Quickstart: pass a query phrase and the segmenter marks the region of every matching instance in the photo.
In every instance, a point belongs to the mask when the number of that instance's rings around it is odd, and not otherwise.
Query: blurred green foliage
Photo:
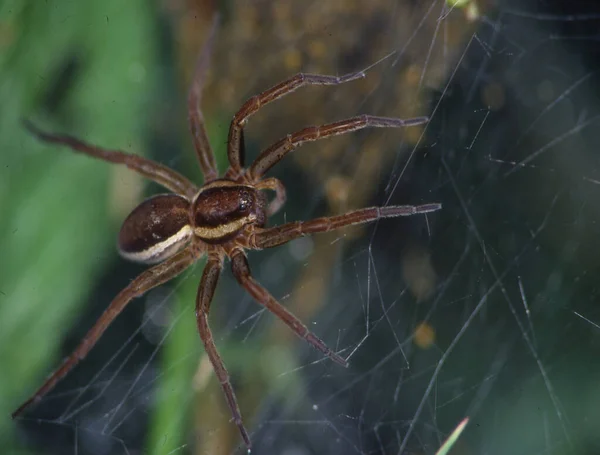
[[[114,236],[119,222],[110,218],[108,201],[109,166],[61,148],[38,143],[19,125],[22,117],[30,118],[45,129],[70,132],[90,142],[137,152],[142,152],[141,125],[145,122],[144,107],[154,86],[153,17],[146,1],[43,2],[45,1],[3,1],[0,10],[0,95],[3,104],[0,119],[0,256],[0,362],[3,372],[0,379],[0,437],[7,452],[16,446],[14,435],[16,424],[8,418],[13,409],[35,389],[43,378],[59,361],[59,350],[64,333],[77,318],[88,296],[91,285],[114,252]]]
[[[173,95],[160,79],[159,42],[157,10],[144,1],[42,2],[32,0],[6,2],[0,6],[0,95],[2,101],[0,124],[0,230],[0,363],[3,373],[0,377],[0,424],[0,438],[9,452],[23,445],[14,437],[17,425],[7,417],[60,362],[61,344],[67,331],[79,318],[98,278],[115,256],[114,238],[121,220],[111,216],[110,184],[114,182],[114,167],[59,147],[41,143],[30,136],[21,125],[21,118],[29,118],[43,129],[73,134],[91,143],[135,153],[145,153],[144,127],[148,124],[149,107],[156,103],[158,98]],[[170,313],[178,318],[170,327],[160,354],[163,371],[157,378],[146,453],[166,453],[184,443],[189,423],[193,376],[203,349],[192,317],[197,281],[190,279],[178,288]],[[227,133],[221,121],[208,125],[213,144],[220,144],[217,157],[220,167],[224,166],[224,143],[214,138]],[[190,149],[186,162],[192,162],[193,154]]]
[[[169,325],[171,329],[161,353],[161,373],[156,385],[155,404],[154,411],[151,417],[148,439],[148,454],[162,454],[169,453],[182,445],[186,437],[189,424],[192,420],[190,416],[193,398],[192,386],[194,374],[202,354],[202,347],[193,315],[193,305],[197,290],[197,281],[193,279],[187,279],[178,290],[177,297],[173,303],[171,313],[173,317]],[[203,266],[204,261],[200,262],[199,267]]]

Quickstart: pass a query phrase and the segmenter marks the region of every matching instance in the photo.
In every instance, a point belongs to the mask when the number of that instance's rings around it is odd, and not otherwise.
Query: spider
[[[25,121],[25,127],[41,141],[65,146],[75,151],[112,163],[124,165],[172,192],[151,197],[138,205],[124,221],[118,237],[118,248],[121,255],[130,260],[155,265],[139,275],[117,295],[76,348],[46,380],[11,416],[16,417],[32,404],[39,402],[92,348],[111,323],[131,300],[173,279],[206,254],[207,260],[198,288],[195,310],[198,331],[206,352],[221,386],[234,421],[249,452],[251,448],[251,439],[244,425],[228,372],[217,350],[208,321],[211,301],[226,258],[230,259],[232,272],[239,284],[259,303],[275,315],[301,338],[337,364],[347,367],[348,361],[331,349],[252,277],[245,250],[257,250],[279,246],[302,236],[335,230],[347,226],[371,222],[384,218],[422,214],[439,210],[442,204],[434,203],[417,206],[393,206],[364,208],[340,215],[286,223],[275,227],[266,227],[266,220],[281,209],[286,199],[285,188],[281,180],[263,176],[284,157],[304,143],[371,127],[394,128],[423,124],[429,121],[427,117],[403,119],[363,115],[319,126],[307,127],[285,137],[264,150],[248,168],[244,167],[244,142],[243,129],[249,118],[263,106],[287,95],[303,86],[341,84],[365,77],[363,72],[340,76],[332,76],[300,73],[247,100],[234,116],[230,126],[227,145],[229,166],[223,177],[219,176],[199,105],[216,30],[216,19],[197,62],[188,98],[188,120],[195,150],[205,182],[200,188],[176,171],[149,159],[119,151],[104,149],[87,143],[72,136],[48,133]],[[276,193],[270,202],[266,190]]]

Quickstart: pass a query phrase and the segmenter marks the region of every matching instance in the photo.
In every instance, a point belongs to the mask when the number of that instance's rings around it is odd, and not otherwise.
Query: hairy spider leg
[[[216,376],[219,381],[234,420],[249,451],[251,447],[250,437],[243,423],[241,414],[234,390],[231,383],[229,374],[215,344],[211,330],[209,326],[208,318],[210,307],[222,268],[223,264],[222,256],[214,255],[210,255],[204,269],[198,290],[196,302],[196,317],[199,334]]]
[[[369,223],[380,219],[429,213],[441,209],[442,205],[438,203],[434,203],[417,206],[408,205],[402,206],[373,207],[360,209],[336,216],[316,218],[308,221],[296,221],[265,229],[261,229],[256,232],[252,240],[252,246],[258,249],[269,248],[284,244],[299,237],[323,232],[327,232],[348,226]]]
[[[155,161],[139,156],[115,150],[104,149],[87,143],[79,139],[69,135],[47,133],[37,127],[28,120],[23,120],[24,126],[35,136],[40,140],[44,142],[63,145],[74,151],[82,153],[104,161],[123,165],[177,194],[190,199],[198,192],[198,188],[186,178],[177,172]]]
[[[418,117],[406,120],[397,118],[380,117],[368,115],[359,116],[319,126],[315,126],[307,127],[285,137],[269,147],[261,153],[254,161],[247,172],[249,180],[256,183],[267,171],[281,160],[290,152],[294,150],[304,143],[315,141],[329,137],[348,133],[360,130],[366,128],[397,128],[422,124],[428,121],[428,117]]]
[[[200,107],[202,91],[210,63],[213,46],[220,19],[217,13],[213,19],[210,32],[201,52],[197,62],[193,79],[188,96],[188,114],[189,126],[192,136],[197,158],[204,177],[204,183],[210,182],[218,177],[218,172],[213,151],[209,142],[204,122],[204,118]]]
[[[252,277],[246,256],[241,250],[231,256],[231,262],[232,271],[235,277],[240,284],[259,304],[263,306],[276,316],[292,330],[302,339],[306,340],[309,344],[329,358],[344,367],[348,367],[348,362],[342,357],[329,348],[323,341],[314,334],[294,315],[282,305],[263,287]]]
[[[63,361],[62,365],[51,374],[37,391],[29,398],[12,414],[12,418],[19,416],[29,405],[39,402],[79,361],[83,360],[108,327],[133,298],[140,296],[149,290],[162,284],[172,279],[184,271],[198,259],[198,254],[190,246],[169,259],[143,272],[118,294],[108,307],[88,332],[76,349]]]
[[[299,73],[294,76],[247,100],[241,107],[235,115],[230,125],[228,140],[228,158],[230,166],[226,176],[230,178],[234,178],[241,174],[243,169],[243,164],[240,155],[240,145],[243,128],[251,115],[255,113],[263,106],[284,96],[293,92],[301,87],[311,85],[337,85],[341,84],[365,77],[365,72],[360,72],[339,76],[321,75],[313,74]]]

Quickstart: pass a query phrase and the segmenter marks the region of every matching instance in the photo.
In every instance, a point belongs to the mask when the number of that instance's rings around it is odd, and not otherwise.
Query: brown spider
[[[265,173],[286,155],[304,143],[369,127],[394,128],[422,124],[429,120],[425,116],[406,120],[365,115],[319,126],[307,127],[287,136],[264,150],[248,168],[243,167],[244,146],[243,127],[249,118],[262,106],[286,95],[305,85],[336,85],[364,77],[362,72],[339,77],[300,73],[246,101],[235,115],[230,126],[227,147],[229,167],[223,177],[219,177],[199,106],[202,88],[209,62],[216,24],[211,33],[200,55],[188,99],[188,118],[198,160],[204,176],[204,184],[199,188],[177,172],[161,164],[139,156],[93,146],[71,136],[46,133],[29,122],[25,122],[26,128],[41,141],[64,145],[74,150],[111,163],[122,164],[168,189],[173,193],[156,195],[144,201],[126,218],[120,231],[118,242],[119,251],[125,258],[149,264],[159,263],[141,274],[119,293],[89,331],[78,346],[47,379],[40,388],[12,414],[13,419],[21,414],[28,406],[41,400],[90,350],[111,323],[131,300],[174,278],[206,254],[208,258],[198,289],[195,312],[200,336],[226,398],[234,420],[249,451],[251,447],[250,436],[245,428],[227,370],[216,348],[208,322],[211,301],[226,257],[230,259],[233,274],[239,283],[253,298],[285,323],[301,338],[335,362],[347,368],[349,362],[333,351],[252,277],[244,250],[275,247],[305,235],[326,232],[347,226],[371,222],[379,219],[432,212],[441,209],[441,204],[435,203],[418,206],[393,206],[364,208],[341,215],[287,223],[279,226],[265,228],[267,218],[280,210],[286,200],[285,187],[277,178],[263,178]],[[269,203],[263,190],[275,191],[275,198]]]

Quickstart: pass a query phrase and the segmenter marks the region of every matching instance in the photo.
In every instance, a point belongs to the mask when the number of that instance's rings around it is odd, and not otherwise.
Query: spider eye
[[[242,212],[247,210],[245,209],[247,209],[249,205],[249,201],[247,195],[244,195],[240,198],[239,203],[238,211]]]

